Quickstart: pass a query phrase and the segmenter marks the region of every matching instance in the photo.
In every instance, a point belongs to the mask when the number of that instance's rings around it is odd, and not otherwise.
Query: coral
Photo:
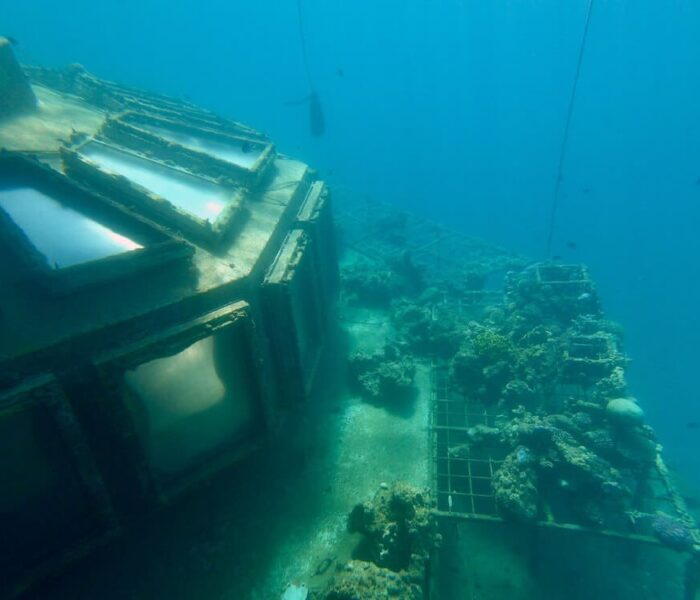
[[[512,447],[526,448],[530,454],[528,465],[537,476],[536,480],[531,475],[529,481],[537,481],[539,495],[544,494],[556,509],[557,502],[565,502],[568,510],[573,512],[580,520],[589,524],[602,524],[607,515],[622,514],[628,507],[630,492],[622,473],[610,463],[611,459],[621,460],[616,441],[609,430],[595,423],[594,418],[587,414],[578,412],[571,415],[555,414],[541,417],[522,410],[515,412],[515,416],[507,430],[507,438]],[[559,490],[575,491],[576,493],[559,500]],[[594,439],[608,459],[597,453],[595,445],[586,441]]]
[[[493,488],[497,505],[500,511],[506,516],[522,520],[531,521],[537,517],[538,511],[538,499],[537,476],[534,465],[534,457],[531,451],[524,446],[520,446],[508,455],[493,477]]]
[[[622,426],[635,426],[641,423],[644,418],[644,413],[633,398],[629,397],[625,398],[616,398],[607,402],[606,409],[606,414],[611,421]]]
[[[601,400],[608,398],[625,397],[627,394],[627,387],[624,369],[622,366],[616,366],[608,376],[601,379],[594,384],[594,394],[597,399]]]
[[[335,575],[321,597],[325,600],[384,600],[392,598],[411,600],[422,600],[426,597],[425,582],[431,553],[439,542],[435,521],[431,511],[433,506],[429,491],[418,489],[402,482],[397,482],[390,486],[382,484],[371,502],[356,505],[348,519],[348,531],[362,533],[363,539],[355,553],[355,559],[345,564]]]
[[[513,377],[512,365],[515,357],[515,348],[507,336],[501,334],[493,327],[470,323],[466,339],[461,348],[452,361],[452,374],[454,382],[467,394],[487,402],[494,403],[498,401],[505,386]]]
[[[683,523],[678,519],[672,517],[662,513],[659,513],[651,517],[651,528],[655,536],[663,543],[678,550],[687,550],[693,547],[695,543],[694,537],[692,531]]]
[[[397,573],[369,562],[353,560],[345,564],[334,576],[329,586],[322,596],[323,600],[385,600],[393,598],[401,600],[421,600],[425,597],[422,587],[423,581],[415,581],[415,577],[405,572]]]
[[[361,532],[365,537],[361,552],[362,557],[382,567],[397,571],[423,568],[436,541],[433,518],[431,512],[432,504],[429,491],[417,489],[405,483],[399,482],[390,487],[380,487],[371,502],[356,505],[349,517],[348,528],[351,532]]]
[[[341,280],[344,297],[348,303],[366,306],[388,307],[393,299],[401,295],[404,291],[406,284],[402,277],[389,268],[378,263],[363,259],[358,259],[343,267],[341,271]]]
[[[357,353],[350,358],[350,371],[351,381],[364,397],[370,400],[403,400],[410,395],[414,388],[413,382],[415,371],[415,365],[411,358],[394,346],[387,346],[383,351],[375,354]]]
[[[406,342],[412,351],[420,355],[434,355],[444,358],[451,358],[458,350],[461,340],[461,336],[457,324],[449,318],[433,319],[431,308],[403,299],[394,303],[392,313],[392,321],[400,339]]]
[[[602,312],[594,284],[589,280],[583,267],[572,265],[559,265],[551,263],[540,263],[532,265],[518,273],[510,272],[506,280],[506,297],[509,310],[520,315],[525,321],[533,325],[551,323],[568,326],[580,315],[593,315],[598,318]]]
[[[525,382],[519,379],[515,379],[508,382],[503,389],[501,395],[502,404],[510,406],[528,406],[532,404],[536,397],[534,390]]]

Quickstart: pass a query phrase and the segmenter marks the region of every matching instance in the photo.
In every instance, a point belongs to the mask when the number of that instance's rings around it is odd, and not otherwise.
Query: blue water
[[[316,166],[338,196],[382,199],[540,259],[545,251],[547,218],[587,1],[387,0],[383,2],[304,0],[310,69],[326,113],[326,136],[310,137],[305,107],[285,107],[284,102],[308,95],[294,1],[250,2],[215,0],[199,3],[157,0],[98,2],[94,0],[10,2],[2,1],[2,32],[18,38],[20,59],[55,67],[78,61],[98,76],[182,97],[268,132],[282,150]],[[626,329],[632,386],[666,447],[668,460],[700,488],[700,434],[685,423],[700,420],[700,397],[696,383],[700,326],[700,242],[700,3],[689,0],[595,1],[563,172],[561,203],[554,241],[554,254],[590,265],[610,317],[620,321]]]

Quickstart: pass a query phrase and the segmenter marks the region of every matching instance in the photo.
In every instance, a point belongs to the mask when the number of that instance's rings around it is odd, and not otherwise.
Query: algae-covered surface
[[[38,101],[36,111],[20,115],[0,123],[0,148],[15,151],[44,152],[58,152],[59,148],[66,143],[73,131],[78,131],[93,134],[100,128],[106,113],[71,96],[60,94],[40,85],[36,84],[32,86]]]

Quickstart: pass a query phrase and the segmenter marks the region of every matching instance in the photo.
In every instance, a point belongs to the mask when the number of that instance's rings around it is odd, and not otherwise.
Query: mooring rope
[[[315,90],[308,62],[308,57],[306,43],[306,39],[303,16],[302,5],[302,0],[297,0],[298,18],[298,26],[301,43],[302,54],[304,67],[311,91]]]
[[[577,61],[574,80],[569,100],[563,137],[559,153],[557,173],[553,198],[549,216],[549,221],[546,248],[546,257],[551,258],[553,237],[560,198],[561,186],[563,175],[563,166],[566,154],[573,112],[582,63],[586,45],[594,0],[589,0],[588,3],[583,34],[581,40]]]

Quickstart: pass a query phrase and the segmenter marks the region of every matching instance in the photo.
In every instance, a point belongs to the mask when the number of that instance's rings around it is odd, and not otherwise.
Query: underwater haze
[[[298,157],[318,169],[336,196],[385,201],[539,260],[545,256],[548,225],[566,119],[589,1],[523,0],[485,1],[467,0],[303,1],[309,72],[325,114],[325,134],[310,135],[306,106],[288,104],[310,94],[302,54],[296,2],[183,1],[1,0],[1,32],[16,39],[20,61],[58,67],[78,61],[100,77],[190,100],[267,132],[282,152]],[[625,326],[632,390],[641,400],[666,449],[667,460],[700,489],[700,396],[696,379],[700,340],[700,241],[700,3],[689,0],[603,0],[594,1],[564,158],[559,205],[551,253],[566,261],[587,263],[598,283],[607,314]]]

